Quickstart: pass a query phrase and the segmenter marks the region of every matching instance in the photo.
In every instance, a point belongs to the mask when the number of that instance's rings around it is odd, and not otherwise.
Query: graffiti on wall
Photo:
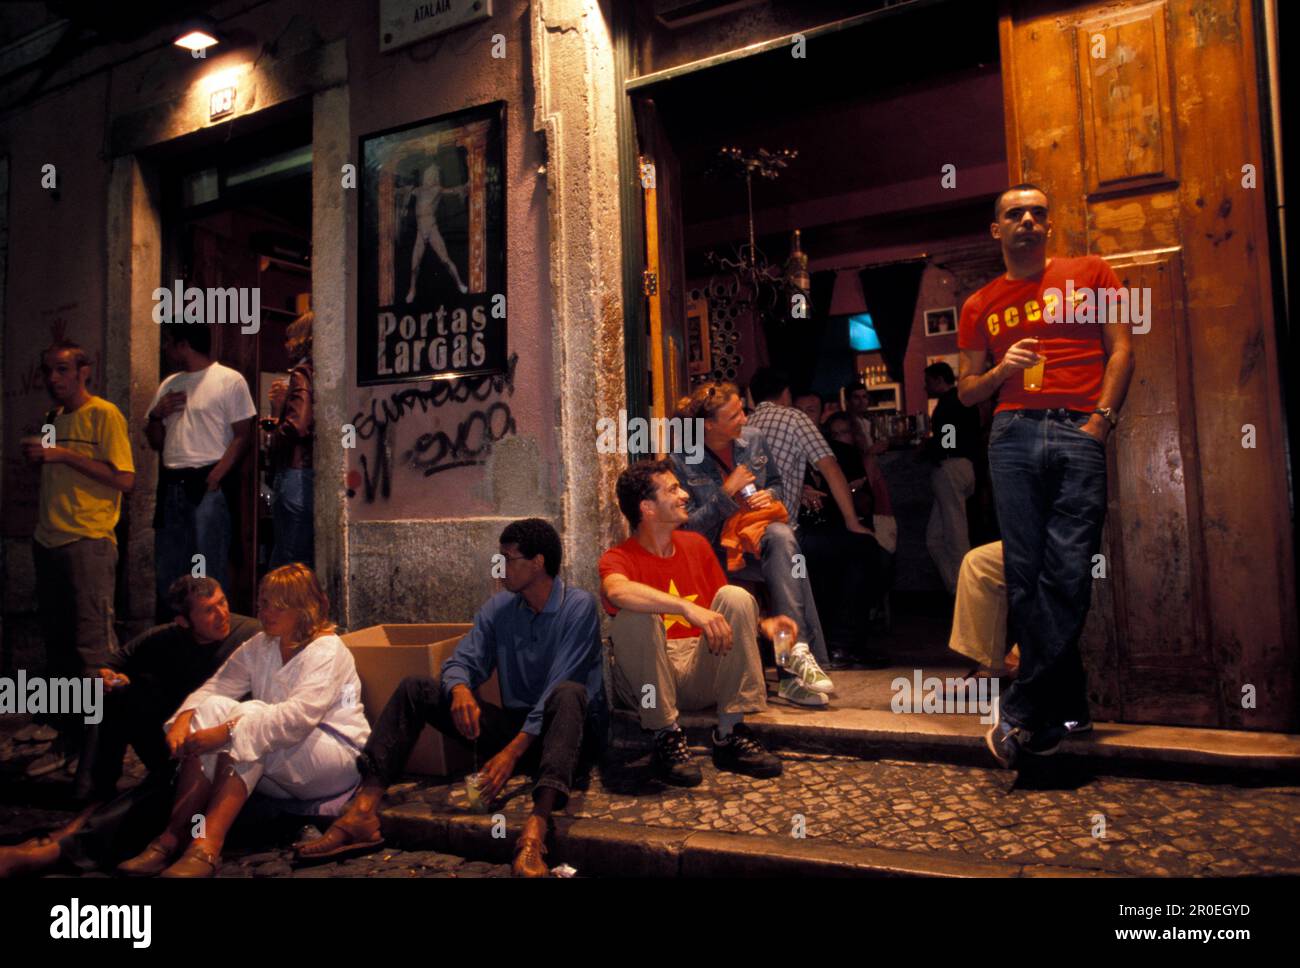
[[[513,396],[517,354],[511,354],[504,374],[471,376],[395,390],[387,396],[374,395],[366,409],[358,411],[352,419],[358,441],[366,442],[358,456],[361,472],[351,472],[348,478],[348,498],[356,496],[358,484],[366,503],[373,503],[377,497],[387,500],[391,496],[395,427],[415,411],[422,415],[449,404],[485,403],[495,395]],[[485,407],[472,409],[449,431],[440,429],[423,432],[396,457],[399,463],[427,477],[457,468],[484,464],[494,444],[518,431],[508,400],[495,400]]]

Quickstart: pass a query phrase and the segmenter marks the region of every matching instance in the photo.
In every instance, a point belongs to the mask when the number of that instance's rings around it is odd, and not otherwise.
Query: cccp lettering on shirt
[[[1061,294],[1072,293],[1074,298],[1083,298],[1085,290],[1119,289],[1120,281],[1109,265],[1098,256],[1051,259],[1043,272],[1027,279],[1009,280],[1003,275],[979,290],[964,303],[959,324],[958,346],[962,351],[986,351],[996,365],[1014,343],[1027,338],[1038,339],[1038,353],[1046,358],[1041,391],[1026,390],[1021,379],[1014,377],[1004,382],[998,393],[997,410],[1062,408],[1090,413],[1099,403],[1105,362],[1104,325],[1095,312],[1091,321],[1064,325],[1050,320],[1062,318]]]

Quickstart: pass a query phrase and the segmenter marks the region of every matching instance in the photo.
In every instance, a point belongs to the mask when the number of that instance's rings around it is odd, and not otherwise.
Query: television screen
[[[870,313],[855,314],[848,317],[849,335],[849,343],[852,350],[859,352],[877,351],[882,349],[881,344]]]

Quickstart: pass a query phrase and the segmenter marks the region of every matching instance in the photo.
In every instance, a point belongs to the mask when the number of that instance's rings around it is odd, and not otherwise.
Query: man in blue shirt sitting
[[[472,628],[441,668],[441,681],[426,676],[406,677],[385,706],[358,761],[363,784],[352,804],[323,837],[297,846],[301,859],[330,859],[380,848],[378,807],[386,788],[398,779],[425,723],[490,757],[480,771],[482,801],[490,803],[518,767],[536,775],[533,810],[517,842],[513,870],[517,876],[545,876],[550,872],[543,858],[549,819],[567,800],[581,754],[593,755],[603,738],[608,716],[603,684],[600,630],[596,601],[590,593],[567,585],[558,575],[562,554],[560,538],[552,526],[542,519],[532,518],[510,523],[500,535],[500,551],[505,560],[505,591],[493,595],[477,612]],[[473,692],[496,670],[504,708],[477,701]]]

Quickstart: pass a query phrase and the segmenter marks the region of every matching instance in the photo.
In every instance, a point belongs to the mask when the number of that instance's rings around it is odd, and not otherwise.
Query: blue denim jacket
[[[688,494],[688,518],[685,528],[704,535],[713,546],[716,553],[720,553],[720,538],[723,525],[728,518],[742,508],[739,504],[723,492],[722,487],[726,474],[721,464],[708,452],[699,464],[686,464],[684,454],[675,452],[670,455],[679,481]],[[744,463],[754,475],[756,488],[760,490],[772,488],[780,489],[782,481],[776,462],[771,456],[764,437],[757,429],[746,426],[741,428],[740,438],[733,443],[733,458],[737,465]]]

